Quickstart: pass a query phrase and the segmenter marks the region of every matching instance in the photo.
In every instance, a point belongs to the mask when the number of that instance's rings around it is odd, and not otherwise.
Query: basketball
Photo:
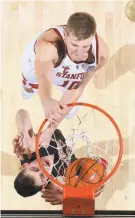
[[[82,158],[73,162],[67,169],[65,177],[66,185],[74,187],[87,187],[94,184],[98,184],[100,182],[107,176],[106,172],[106,168],[102,162],[102,161],[90,158]],[[101,187],[96,189],[96,192],[100,190]]]

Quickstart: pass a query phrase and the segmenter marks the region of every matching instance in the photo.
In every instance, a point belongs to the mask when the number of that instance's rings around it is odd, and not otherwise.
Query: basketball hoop
[[[69,107],[80,106],[87,107],[87,108],[95,110],[102,113],[111,123],[115,129],[115,131],[118,137],[119,148],[117,158],[117,160],[115,164],[111,170],[106,177],[101,180],[98,184],[94,184],[89,187],[83,187],[79,188],[69,187],[65,184],[62,183],[52,176],[45,168],[41,160],[39,153],[39,141],[40,135],[44,127],[48,120],[46,119],[43,121],[38,131],[36,138],[36,153],[38,162],[40,167],[42,171],[50,180],[51,181],[64,189],[63,196],[64,196],[63,205],[64,211],[64,215],[82,215],[80,216],[93,215],[94,213],[94,190],[99,187],[104,186],[105,183],[110,180],[110,178],[114,175],[118,168],[120,164],[122,158],[123,150],[123,142],[120,130],[117,124],[114,119],[110,116],[111,115],[101,108],[95,105],[87,103],[80,102],[76,102],[66,105]],[[69,207],[69,200],[67,199],[70,199],[76,196],[79,200],[80,198],[81,193],[83,193],[83,197],[82,195],[83,198],[85,193],[86,195],[86,197],[89,202],[91,201],[91,205],[93,206],[87,210],[83,210],[83,212],[78,209],[79,212],[73,212],[72,207]],[[86,206],[86,201],[85,204],[83,203],[83,207]],[[75,205],[72,201],[72,205],[76,206]],[[82,203],[80,203],[81,204],[82,206]],[[89,196],[88,194],[89,192]]]

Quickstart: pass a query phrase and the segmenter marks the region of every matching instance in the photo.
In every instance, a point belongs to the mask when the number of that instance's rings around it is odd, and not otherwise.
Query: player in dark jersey
[[[17,112],[16,119],[16,124],[18,129],[18,133],[13,142],[14,147],[14,151],[20,159],[21,165],[20,170],[21,168],[21,170],[15,179],[14,184],[15,189],[17,193],[24,197],[28,197],[33,195],[45,189],[48,190],[53,190],[56,192],[61,192],[61,190],[54,184],[49,181],[46,175],[43,174],[39,166],[37,159],[36,160],[35,145],[34,140],[35,136],[31,122],[30,117],[27,111],[21,109]],[[45,148],[41,147],[44,145],[44,140],[42,132],[41,135],[41,143],[42,145],[39,149],[40,156],[42,160],[42,161],[50,173],[55,177],[64,176],[64,172],[67,167],[67,164],[65,160],[62,165],[62,161],[59,152],[63,152],[61,153],[66,156],[64,158],[66,161],[67,154],[67,147],[65,143],[65,139],[61,131],[57,129],[56,129],[54,133],[50,142],[49,146]],[[32,154],[29,157],[24,150],[24,154],[22,154],[22,149],[26,148],[25,147],[24,143],[27,143],[27,149],[29,144],[29,155]],[[71,156],[71,161],[74,161],[76,159],[74,155]],[[61,145],[61,149],[57,149],[58,143],[60,147]]]
[[[54,205],[62,204],[63,200],[63,191],[61,187],[59,187],[50,181],[49,180],[46,175],[43,174],[40,168],[36,157],[35,148],[35,136],[29,115],[27,111],[20,109],[16,116],[16,124],[18,129],[18,133],[13,142],[14,148],[14,152],[20,160],[21,164],[21,170],[15,179],[14,184],[15,190],[16,188],[17,193],[24,197],[32,196],[38,193],[38,192],[42,192],[41,197],[45,199],[45,201],[49,202]],[[41,133],[39,143],[39,152],[42,162],[50,173],[55,177],[64,177],[65,171],[70,163],[77,159],[75,156],[66,144],[65,138],[60,130],[57,128],[54,132],[48,145],[45,146],[46,142],[46,138],[44,138],[44,131]],[[106,161],[101,157],[101,163],[106,163]],[[25,154],[25,147],[27,150],[27,154]],[[70,158],[66,157],[70,156]],[[70,160],[70,162],[67,161]]]

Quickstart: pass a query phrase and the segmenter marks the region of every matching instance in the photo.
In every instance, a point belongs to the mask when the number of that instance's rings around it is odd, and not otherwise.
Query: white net
[[[115,128],[109,119],[103,114],[99,111],[88,107],[80,106],[78,113],[73,117],[69,119],[65,119],[59,124],[58,128],[65,139],[63,141],[59,134],[59,136],[54,132],[52,140],[55,144],[53,146],[50,142],[50,147],[56,151],[54,155],[58,154],[53,163],[53,169],[51,175],[64,184],[65,182],[65,173],[67,168],[75,159],[85,157],[89,157],[94,158],[98,160],[102,159],[105,160],[104,162],[107,174],[111,172],[117,160],[119,151],[119,140],[118,135]],[[44,146],[48,156],[50,155],[47,148]]]

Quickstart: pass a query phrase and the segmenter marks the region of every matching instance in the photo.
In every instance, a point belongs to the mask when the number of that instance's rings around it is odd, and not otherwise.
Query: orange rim
[[[119,141],[119,146],[120,144],[118,158],[116,163],[112,170],[107,176],[107,177],[97,184],[93,185],[92,184],[93,188],[97,188],[97,187],[102,185],[110,179],[114,174],[117,170],[120,164],[122,158],[123,150],[123,142],[121,133],[119,128],[116,122],[115,121],[106,111],[99,107],[95,105],[87,103],[79,102],[75,102],[73,103],[67,104],[68,107],[79,106],[84,106],[92,108],[97,110],[104,114],[112,123],[115,128],[116,131],[118,135]],[[39,140],[41,132],[45,124],[47,123],[48,119],[45,119],[42,123],[40,127],[36,136],[36,142],[35,147],[37,159],[40,167],[43,173],[53,182],[63,188],[68,185],[65,185],[61,183],[56,179],[48,173],[49,172],[45,169],[39,154]]]

